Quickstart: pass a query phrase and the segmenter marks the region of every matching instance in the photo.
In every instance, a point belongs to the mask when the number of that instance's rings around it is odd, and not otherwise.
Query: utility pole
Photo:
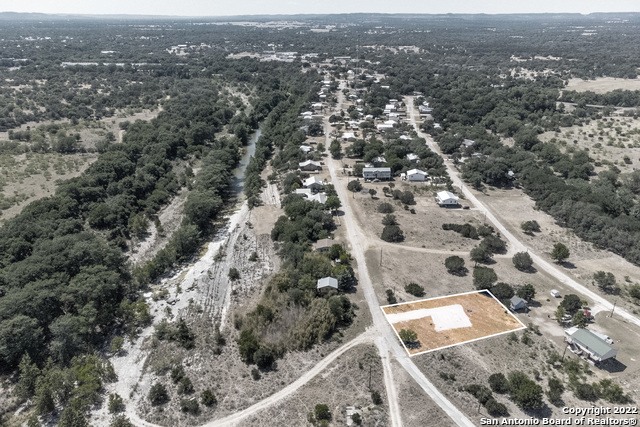
[[[561,360],[561,362],[563,361],[566,353],[566,351],[569,346],[568,343],[564,350]]]
[[[614,304],[612,308],[612,310],[609,316],[610,317],[612,317],[614,311],[617,303],[617,298],[614,302]]]
[[[369,390],[371,390],[371,386],[372,370],[372,366],[370,363],[370,368],[369,383]]]

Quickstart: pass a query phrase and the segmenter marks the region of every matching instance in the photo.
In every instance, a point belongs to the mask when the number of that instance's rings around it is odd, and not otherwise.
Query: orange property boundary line
[[[480,340],[524,329],[527,327],[488,290],[481,290],[452,295],[382,306],[380,307],[409,356],[413,356]],[[456,305],[460,304],[473,326],[441,331],[436,331],[433,319],[430,316],[392,323],[387,315],[409,312],[422,309],[431,309]],[[422,345],[417,348],[408,348],[400,338],[398,333],[402,329],[411,329],[418,333],[418,340]]]

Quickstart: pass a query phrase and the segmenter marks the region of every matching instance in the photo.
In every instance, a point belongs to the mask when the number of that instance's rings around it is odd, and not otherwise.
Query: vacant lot
[[[602,77],[592,80],[585,80],[578,78],[570,79],[566,88],[567,90],[584,91],[591,91],[597,93],[606,93],[617,89],[628,90],[640,90],[640,79],[627,79],[608,77]]]
[[[479,339],[524,328],[524,326],[491,295],[487,292],[474,292],[465,294],[418,301],[382,307],[387,319],[398,333],[403,329],[409,329],[415,331],[418,336],[419,345],[414,347],[405,347],[410,355],[414,355]]]

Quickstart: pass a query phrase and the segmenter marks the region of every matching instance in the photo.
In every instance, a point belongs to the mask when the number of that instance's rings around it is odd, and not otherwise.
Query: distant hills
[[[620,12],[594,13],[585,15],[577,13],[547,13],[525,14],[405,14],[360,13],[340,14],[314,14],[272,15],[205,16],[136,15],[118,14],[95,15],[69,14],[26,13],[14,12],[0,12],[0,22],[51,21],[114,20],[133,20],[137,21],[144,20],[154,21],[163,20],[179,20],[225,22],[230,21],[277,21],[290,20],[307,21],[330,20],[337,23],[344,22],[367,20],[395,19],[408,20],[441,20],[445,19],[460,20],[501,20],[505,19],[526,21],[545,20],[556,20],[560,21],[581,19],[582,20],[600,20],[604,19],[625,20],[640,20],[640,12]]]

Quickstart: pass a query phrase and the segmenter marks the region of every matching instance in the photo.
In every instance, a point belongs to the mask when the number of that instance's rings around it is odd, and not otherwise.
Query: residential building
[[[442,192],[438,192],[436,197],[436,201],[441,207],[448,206],[456,206],[459,204],[458,199],[459,198],[452,193],[448,191],[440,191]]]
[[[602,338],[589,330],[573,327],[565,330],[565,340],[570,346],[573,352],[589,361],[596,363],[604,361],[616,357],[618,350],[614,348]]]
[[[365,180],[372,180],[374,179],[387,180],[391,179],[391,168],[387,167],[381,167],[377,168],[373,167],[374,168],[363,168],[363,176]]]

